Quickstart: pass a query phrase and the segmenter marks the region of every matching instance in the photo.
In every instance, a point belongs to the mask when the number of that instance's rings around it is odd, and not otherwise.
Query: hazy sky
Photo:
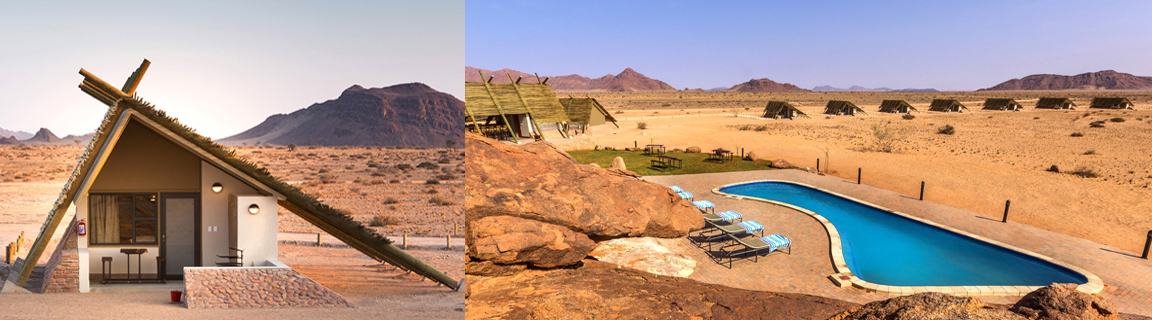
[[[5,1],[0,4],[0,111],[0,128],[33,132],[44,126],[60,136],[93,132],[107,108],[78,89],[83,78],[77,71],[83,68],[119,88],[145,57],[152,63],[136,93],[199,132],[217,139],[244,131],[274,114],[289,112],[337,97],[343,90],[357,83],[365,87],[381,87],[418,81],[463,99],[464,0],[448,1],[126,1]]]
[[[1152,2],[1146,1],[585,1],[519,1],[514,3],[466,2],[466,66],[490,69],[507,68],[544,75],[579,74],[593,78],[618,73],[627,67],[680,88],[707,88],[730,86],[758,77],[810,88],[821,85],[907,88],[935,88],[943,90],[974,90],[1032,74],[1044,73],[1070,75],[1110,69],[1142,76],[1152,76]]]

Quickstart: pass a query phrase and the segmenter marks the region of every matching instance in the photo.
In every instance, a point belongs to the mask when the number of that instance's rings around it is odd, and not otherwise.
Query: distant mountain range
[[[893,89],[885,87],[873,88],[868,88],[856,85],[854,85],[846,89],[834,87],[828,85],[818,86],[812,89],[812,91],[819,92],[940,92],[933,88],[927,88],[919,89],[915,88]]]
[[[1020,79],[1012,79],[988,88],[980,89],[976,91],[1010,90],[1148,90],[1152,89],[1152,77],[1145,77],[1124,73],[1117,72],[1113,70],[1106,70],[1086,73],[1070,76],[1047,74],[1030,75]]]
[[[555,91],[596,91],[619,92],[658,91],[677,91],[673,87],[662,81],[650,78],[630,68],[627,68],[617,75],[606,75],[595,79],[582,76],[576,74],[560,76],[540,76],[540,82],[548,77],[548,82]],[[494,71],[469,67],[465,67],[465,81],[472,82],[479,82],[488,79],[481,79],[480,72],[493,79],[493,83],[509,83],[518,78],[522,78],[521,82],[527,81],[533,83],[537,81],[536,75],[506,68]],[[510,73],[512,80],[507,77]]]
[[[809,90],[800,88],[790,83],[785,83],[781,84],[766,78],[760,79],[752,79],[747,82],[735,85],[726,91],[743,92],[808,92]]]
[[[46,128],[41,128],[34,134],[29,134],[25,132],[13,132],[9,130],[0,129],[0,145],[84,145],[88,143],[94,135],[92,133],[80,136],[70,135],[61,138],[56,135]],[[16,135],[22,133],[23,135]],[[21,138],[23,136],[26,138]]]
[[[34,134],[29,132],[21,131],[13,131],[1,128],[0,129],[0,137],[14,137],[21,140],[31,138]]]
[[[356,84],[343,91],[338,98],[315,104],[288,114],[279,114],[271,116],[258,125],[238,134],[219,140],[222,144],[237,145],[250,145],[263,144],[286,145],[293,143],[300,145],[415,147],[443,147],[448,139],[463,144],[464,103],[451,95],[435,90],[422,83],[410,83],[381,88],[364,88]]]

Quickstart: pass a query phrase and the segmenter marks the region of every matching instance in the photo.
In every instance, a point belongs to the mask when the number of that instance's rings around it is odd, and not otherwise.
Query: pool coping
[[[974,239],[992,244],[1060,266],[1081,274],[1087,279],[1087,283],[1077,285],[1077,291],[1092,294],[1100,293],[1104,287],[1103,281],[1096,275],[1086,270],[1063,262],[1050,257],[1001,242],[890,209],[853,197],[822,188],[799,182],[783,180],[751,180],[737,183],[726,184],[712,189],[712,193],[739,200],[753,200],[778,205],[802,212],[812,217],[822,224],[829,236],[831,259],[836,273],[828,276],[833,283],[841,287],[851,286],[871,292],[885,293],[891,295],[907,295],[925,292],[936,292],[962,296],[1022,296],[1043,287],[1040,286],[894,286],[871,283],[860,278],[853,274],[846,264],[838,231],[830,221],[819,214],[791,204],[755,197],[737,195],[721,192],[720,189],[727,187],[762,182],[774,182],[794,184],[818,190],[903,217]]]

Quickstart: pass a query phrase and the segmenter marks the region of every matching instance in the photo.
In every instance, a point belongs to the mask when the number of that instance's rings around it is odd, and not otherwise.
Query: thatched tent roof
[[[614,118],[595,98],[585,97],[587,98],[575,98],[570,97],[558,99],[564,107],[568,116],[568,121],[578,123],[582,123],[586,124],[590,122],[590,112],[597,112],[603,115],[606,121],[611,122],[619,127]]]
[[[854,114],[857,112],[868,114],[861,108],[860,108],[853,103],[849,101],[837,100],[830,100],[827,104],[824,113],[837,115],[838,114]]]
[[[1041,97],[1038,101],[1035,108],[1044,109],[1073,109],[1076,105],[1071,99],[1067,98]]]
[[[763,118],[774,118],[778,115],[786,111],[794,111],[798,115],[806,118],[810,118],[810,117],[789,103],[785,101],[769,101],[764,111]]]
[[[118,127],[125,125],[132,119],[147,123],[164,136],[240,179],[276,196],[278,204],[354,248],[370,257],[419,274],[452,288],[457,288],[458,282],[393,245],[392,241],[353,219],[348,213],[340,211],[321,202],[314,197],[271,175],[268,170],[236,155],[234,150],[230,150],[199,134],[133,94],[122,91],[81,69],[80,73],[85,76],[80,89],[110,107],[94,136],[80,158],[78,163],[48,215],[17,279],[17,284],[23,284],[31,274],[33,268],[59,226],[71,204],[82,191],[81,186],[94,177],[103,161],[99,155],[109,151],[119,137],[115,133]],[[147,65],[146,60],[144,65],[130,78],[124,89],[131,93]]]
[[[1099,97],[1095,97],[1091,103],[1090,108],[1117,109],[1133,109],[1133,103],[1129,99],[1121,97],[1109,97],[1105,98]]]
[[[968,110],[968,108],[956,100],[952,99],[934,99],[929,107],[929,111],[937,111],[950,112],[953,110]]]
[[[484,117],[514,114],[530,114],[536,122],[541,123],[564,122],[568,121],[568,115],[550,85],[541,83],[526,83],[522,84],[505,83],[465,82],[465,99],[466,115],[473,120],[480,121]]]
[[[983,110],[1017,110],[1022,109],[1022,105],[1021,105],[1013,99],[1009,98],[987,98],[984,104]]]
[[[903,107],[910,111],[908,112],[915,111],[920,112],[904,100],[883,100],[880,106],[879,112],[898,112]]]

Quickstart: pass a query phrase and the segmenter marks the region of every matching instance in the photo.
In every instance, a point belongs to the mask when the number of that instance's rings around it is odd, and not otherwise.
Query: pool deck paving
[[[706,244],[701,248],[684,238],[667,241],[666,245],[676,251],[698,260],[696,270],[689,278],[704,282],[754,290],[801,293],[863,303],[890,298],[889,294],[873,292],[855,287],[842,288],[828,278],[836,272],[832,262],[828,234],[821,223],[809,215],[786,207],[759,201],[735,199],[711,192],[714,188],[728,184],[760,180],[779,180],[797,182],[828,190],[976,235],[1040,254],[1089,271],[1103,280],[1104,288],[1100,295],[1113,302],[1120,312],[1152,317],[1152,261],[1110,246],[1013,222],[1003,223],[997,217],[931,202],[941,191],[927,189],[924,202],[917,199],[917,195],[906,195],[831,176],[823,176],[798,170],[753,171],[667,176],[646,176],[644,180],[668,186],[679,186],[695,195],[695,200],[708,200],[715,204],[717,211],[735,210],[743,214],[745,221],[754,220],[765,225],[764,235],[779,233],[792,240],[792,253],[776,252],[759,256],[757,262],[750,259],[735,261],[731,269],[713,261],[712,254],[719,250],[713,245],[711,254]],[[997,290],[987,287],[972,287],[970,291],[987,303],[1013,304],[1020,297],[982,296]]]

